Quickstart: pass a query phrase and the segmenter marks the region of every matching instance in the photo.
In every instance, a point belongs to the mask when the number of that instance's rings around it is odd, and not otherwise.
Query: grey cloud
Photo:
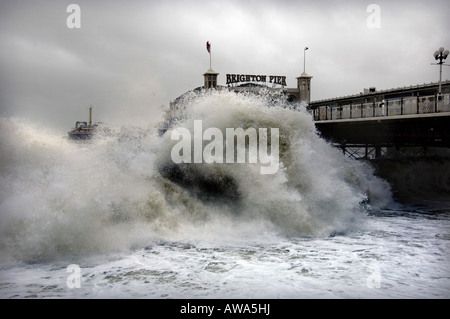
[[[188,90],[202,85],[202,73],[209,68],[209,57],[205,48],[206,41],[211,41],[213,68],[220,73],[218,83],[225,84],[225,73],[273,73],[287,76],[288,86],[295,86],[295,77],[303,71],[303,47],[309,46],[307,53],[307,72],[313,76],[312,100],[360,92],[364,87],[373,86],[381,88],[437,81],[437,70],[430,65],[433,51],[441,46],[450,47],[447,31],[449,24],[444,11],[448,6],[445,1],[378,1],[381,11],[381,29],[369,29],[366,24],[368,2],[357,1],[135,1],[8,1],[0,2],[0,116],[22,116],[60,128],[70,128],[74,121],[86,117],[89,104],[94,104],[96,118],[121,123],[154,123],[161,114],[161,106]],[[66,25],[67,6],[73,2],[81,6],[81,30],[68,29]]]

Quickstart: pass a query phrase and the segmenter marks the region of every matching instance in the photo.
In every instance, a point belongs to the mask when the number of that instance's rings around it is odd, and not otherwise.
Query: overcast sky
[[[209,69],[209,57],[205,44],[210,41],[212,48],[212,68],[219,73],[218,83],[225,85],[226,73],[274,75],[286,75],[288,88],[297,86],[295,78],[303,72],[303,50],[306,45],[306,72],[313,76],[311,99],[315,100],[358,93],[369,87],[380,89],[434,82],[439,80],[438,66],[433,66],[433,52],[442,46],[450,50],[450,3],[446,0],[410,1],[369,1],[237,0],[146,0],[117,1],[91,0],[0,0],[0,117],[22,117],[60,129],[70,129],[77,120],[88,120],[88,105],[94,105],[94,120],[125,124],[135,123],[141,125],[159,120],[163,106],[187,91],[203,85],[203,73]],[[67,18],[72,14],[65,11],[70,3],[79,4],[81,28],[67,28]],[[374,12],[367,12],[367,6],[377,4],[380,10],[380,28],[370,28]],[[443,79],[450,78],[450,67],[444,67]]]

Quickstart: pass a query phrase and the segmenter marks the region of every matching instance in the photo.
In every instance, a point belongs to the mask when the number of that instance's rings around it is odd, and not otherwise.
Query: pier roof
[[[407,86],[394,88],[383,90],[377,90],[373,92],[369,92],[365,93],[361,92],[358,94],[344,96],[324,99],[313,101],[309,104],[315,104],[327,102],[346,100],[351,99],[365,97],[371,97],[379,95],[393,94],[396,93],[412,91],[416,91],[424,89],[436,88],[440,84],[437,82],[430,82],[432,83],[427,83]],[[441,82],[442,87],[449,86],[450,82],[449,79]]]

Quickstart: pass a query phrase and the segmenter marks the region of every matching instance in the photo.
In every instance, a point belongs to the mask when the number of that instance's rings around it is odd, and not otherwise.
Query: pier
[[[261,74],[226,74],[226,86],[218,84],[218,73],[210,68],[203,74],[204,80],[204,85],[191,91],[199,91],[203,89],[228,90],[236,92],[251,92],[257,94],[261,91],[269,91],[278,92],[286,95],[287,101],[292,103],[307,102],[307,108],[311,113],[317,129],[320,135],[340,149],[350,157],[358,159],[371,159],[405,157],[429,156],[450,153],[450,80],[395,88],[383,90],[378,90],[374,87],[367,88],[358,94],[314,101],[310,101],[312,76],[304,72],[296,78],[296,86],[288,87],[286,76]],[[182,100],[186,93],[170,102],[170,106],[166,113],[165,120],[161,125],[160,134],[162,134],[172,125],[174,120],[183,116]]]
[[[359,94],[331,99],[309,102],[309,108],[312,113],[317,128],[322,137],[330,141],[336,146],[342,149],[345,154],[351,157],[370,159],[385,157],[406,156],[421,156],[434,155],[430,150],[438,150],[444,148],[450,148],[450,81],[441,82],[441,94],[439,94],[439,83],[433,83],[378,91],[374,88],[366,89]]]

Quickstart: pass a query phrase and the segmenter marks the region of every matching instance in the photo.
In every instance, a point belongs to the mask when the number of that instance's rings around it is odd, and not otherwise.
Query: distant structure
[[[69,139],[76,140],[85,140],[90,139],[92,138],[95,131],[98,127],[98,123],[94,124],[92,124],[92,106],[90,106],[89,109],[89,122],[81,121],[77,121],[74,128],[70,131],[69,130],[68,135]]]

